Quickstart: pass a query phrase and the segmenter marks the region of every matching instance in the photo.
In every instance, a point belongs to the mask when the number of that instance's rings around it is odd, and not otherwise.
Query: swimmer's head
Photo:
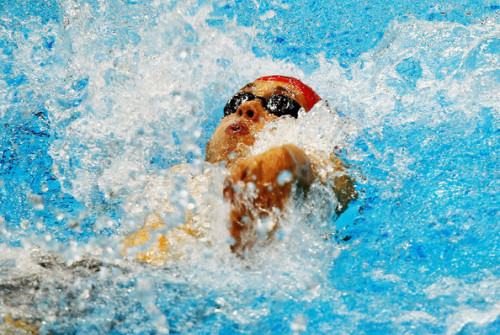
[[[224,116],[207,146],[206,151],[206,161],[213,163],[226,162],[228,166],[248,155],[249,147],[255,143],[255,135],[263,129],[265,124],[280,117],[290,117],[297,118],[299,110],[302,108],[307,112],[321,99],[311,88],[295,78],[280,76],[267,76],[260,78],[246,85],[241,89],[229,100],[224,108]]]

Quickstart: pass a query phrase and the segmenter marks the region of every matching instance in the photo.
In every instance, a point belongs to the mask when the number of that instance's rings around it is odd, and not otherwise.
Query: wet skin
[[[267,122],[277,119],[278,117],[270,113],[264,108],[261,100],[257,99],[242,103],[236,113],[227,116],[222,119],[210,141],[208,143],[206,149],[207,154],[206,161],[212,163],[216,163],[225,162],[229,168],[240,160],[248,156],[249,147],[254,144],[256,134],[261,131]],[[298,102],[307,112],[309,110],[302,92],[290,84],[280,82],[264,81],[258,80],[248,84],[238,92],[252,93],[257,96],[267,98],[275,94],[280,94],[291,98]]]
[[[250,148],[255,143],[256,137],[266,124],[279,118],[265,109],[260,99],[242,102],[236,112],[223,117],[206,148],[206,161],[215,164],[225,164],[229,172],[224,184],[223,196],[231,203],[229,232],[234,241],[230,249],[238,255],[243,256],[254,247],[258,240],[262,240],[262,231],[257,231],[258,220],[268,219],[264,239],[269,241],[277,228],[281,213],[289,198],[293,186],[305,194],[313,180],[317,179],[324,183],[330,183],[320,172],[328,165],[333,189],[339,203],[338,213],[342,212],[356,195],[352,180],[345,172],[344,164],[336,157],[308,157],[302,149],[292,144],[272,148],[265,152],[254,156],[250,156]],[[182,247],[191,238],[198,238],[203,235],[191,221],[191,216],[187,215],[187,223],[169,231],[168,235],[160,235],[156,245],[136,255],[136,259],[159,265],[164,264],[170,260],[182,258]],[[286,96],[295,100],[306,112],[310,109],[302,92],[291,84],[273,81],[264,81],[258,80],[244,86],[239,92],[251,93],[258,97],[268,98],[277,94]],[[149,216],[144,225],[138,232],[129,236],[124,242],[124,249],[122,253],[126,256],[128,248],[141,245],[150,240],[152,231],[166,226],[157,213]]]
[[[314,167],[308,157],[302,149],[294,145],[289,144],[273,148],[259,155],[249,156],[249,149],[254,144],[256,135],[264,128],[265,124],[278,118],[266,110],[259,99],[243,102],[236,112],[227,116],[222,119],[213,136],[207,145],[207,153],[206,160],[211,163],[219,163],[224,162],[229,170],[229,175],[224,184],[224,197],[231,202],[231,220],[230,233],[234,240],[234,244],[230,247],[235,253],[242,254],[253,247],[257,235],[255,225],[256,220],[266,218],[276,222],[277,217],[289,198],[292,185],[297,185],[298,189],[306,191],[314,178]],[[266,98],[276,94],[284,95],[297,101],[306,111],[310,109],[302,92],[291,84],[273,81],[263,81],[257,80],[243,87],[239,92],[245,92]],[[336,180],[335,186],[347,191],[352,195],[354,191],[351,180],[347,177]],[[285,182],[277,179],[285,170],[288,175]],[[248,188],[244,187],[250,183],[254,192],[252,197],[248,196]],[[269,227],[268,238],[276,230],[277,225]],[[344,167],[338,159],[336,170],[341,171]],[[352,196],[344,199],[338,199],[346,206]]]

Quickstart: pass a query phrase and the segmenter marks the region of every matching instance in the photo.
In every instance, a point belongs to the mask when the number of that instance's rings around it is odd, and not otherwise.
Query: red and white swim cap
[[[307,85],[303,83],[299,80],[295,78],[277,75],[273,75],[271,76],[266,76],[258,78],[257,80],[268,81],[275,81],[287,83],[292,85],[298,89],[302,92],[305,98],[307,105],[308,109],[310,109],[319,101],[323,99],[317,94]]]

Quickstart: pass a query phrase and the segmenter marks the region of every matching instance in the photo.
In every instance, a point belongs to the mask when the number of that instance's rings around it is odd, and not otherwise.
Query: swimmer
[[[291,196],[291,192],[294,187],[301,193],[305,195],[313,181],[318,179],[325,184],[329,178],[338,201],[337,212],[339,214],[346,209],[349,202],[357,196],[352,180],[346,172],[343,162],[336,156],[322,157],[315,155],[307,155],[303,149],[293,144],[287,144],[272,148],[258,155],[251,155],[251,148],[255,143],[257,135],[263,130],[265,125],[280,118],[297,118],[301,109],[307,112],[321,99],[311,88],[295,78],[280,76],[268,76],[259,78],[240,89],[225,105],[223,117],[206,147],[206,162],[225,165],[228,171],[228,175],[224,182],[223,195],[230,203],[230,221],[229,232],[232,239],[231,250],[242,257],[253,248],[257,240],[257,232],[256,221],[261,220],[279,222],[280,215]],[[138,259],[161,264],[167,259],[168,250],[176,249],[174,245],[188,236],[196,237],[199,233],[191,224],[187,223],[166,236],[160,235],[157,246],[137,256]],[[150,238],[150,231],[165,226],[157,214],[150,217],[143,228],[125,241],[125,248],[142,244]],[[274,223],[267,231],[266,239],[270,240],[279,225]],[[327,165],[330,166],[327,175],[320,170]]]

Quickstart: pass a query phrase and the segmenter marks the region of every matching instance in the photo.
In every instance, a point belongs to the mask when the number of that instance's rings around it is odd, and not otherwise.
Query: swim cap
[[[296,78],[276,75],[266,76],[257,79],[257,80],[270,81],[275,81],[287,83],[292,85],[300,90],[303,94],[305,98],[307,105],[308,109],[311,109],[318,101],[322,100],[311,88]]]

